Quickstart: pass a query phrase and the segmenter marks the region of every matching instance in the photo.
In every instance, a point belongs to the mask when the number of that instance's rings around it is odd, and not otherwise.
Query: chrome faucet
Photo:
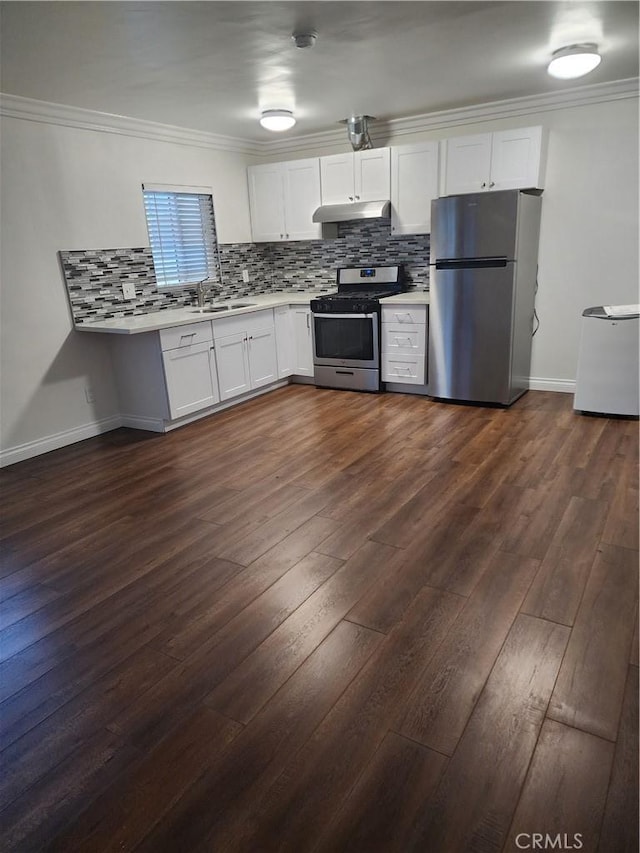
[[[197,303],[199,308],[204,308],[207,296],[210,292],[211,288],[205,288],[204,283],[206,279],[205,280],[198,282],[196,286]]]

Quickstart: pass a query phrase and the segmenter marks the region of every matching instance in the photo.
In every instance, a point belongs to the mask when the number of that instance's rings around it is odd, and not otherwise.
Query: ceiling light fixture
[[[263,111],[260,120],[261,126],[268,130],[276,132],[281,132],[289,129],[296,124],[296,120],[292,112],[288,110],[272,109]]]
[[[601,60],[598,50],[598,46],[594,43],[586,43],[567,46],[553,52],[551,60],[547,70],[551,76],[562,79],[571,79],[583,76],[595,69],[599,64]]]

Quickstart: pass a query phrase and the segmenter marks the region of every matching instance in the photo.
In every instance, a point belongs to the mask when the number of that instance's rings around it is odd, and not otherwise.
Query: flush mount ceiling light
[[[268,130],[276,132],[281,132],[289,129],[295,125],[296,120],[292,112],[288,110],[271,109],[263,111],[260,120],[261,126]]]
[[[571,45],[560,49],[553,52],[551,61],[547,70],[551,76],[562,79],[571,79],[580,77],[592,71],[599,65],[601,58],[598,52],[598,46],[594,43],[584,43]]]

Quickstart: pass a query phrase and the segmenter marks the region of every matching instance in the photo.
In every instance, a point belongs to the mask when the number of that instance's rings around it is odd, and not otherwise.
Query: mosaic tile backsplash
[[[221,299],[282,290],[301,291],[329,291],[335,289],[337,267],[403,263],[411,289],[428,290],[429,274],[429,235],[391,236],[388,221],[369,220],[338,223],[338,237],[332,239],[275,243],[219,244],[222,288],[215,298]],[[150,248],[73,251],[60,251],[60,256],[74,321],[78,324],[104,319],[173,309],[196,302],[195,288],[166,289],[157,287]],[[136,299],[124,300],[121,286],[127,282],[134,283]],[[250,283],[243,283],[242,272],[249,270]]]

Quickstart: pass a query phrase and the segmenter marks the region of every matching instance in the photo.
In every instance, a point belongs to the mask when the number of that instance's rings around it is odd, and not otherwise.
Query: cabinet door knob
[[[495,182],[491,181],[493,182],[490,182],[489,187],[491,188],[495,186]]]
[[[355,198],[356,200],[360,200],[360,196],[358,195],[356,195]]]
[[[355,201],[354,200],[353,196],[348,196],[349,200],[349,201],[353,202],[351,201]]]
[[[486,182],[484,182],[481,184],[481,188],[486,188]]]
[[[280,233],[280,239],[283,239],[284,236],[283,233]]]

